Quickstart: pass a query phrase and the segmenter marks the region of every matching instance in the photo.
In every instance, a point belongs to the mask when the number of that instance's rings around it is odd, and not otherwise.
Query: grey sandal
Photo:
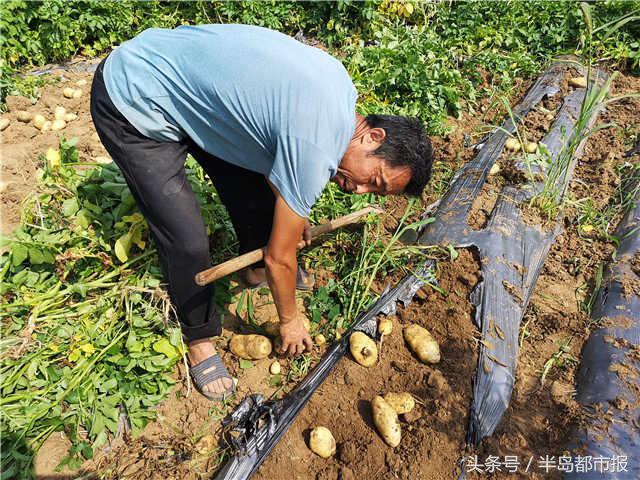
[[[306,271],[302,267],[298,266],[297,270],[296,279],[296,289],[302,291],[308,291],[312,290],[315,284],[315,280],[314,275]],[[268,281],[263,281],[256,284],[251,284],[247,282],[245,277],[245,283],[248,288],[255,289],[264,288],[268,288]]]
[[[216,354],[189,368],[189,372],[197,390],[204,396],[211,400],[219,400],[224,401],[234,393],[236,389],[235,382],[227,370],[220,356]],[[228,378],[232,381],[232,385],[227,391],[219,393],[207,392],[204,389],[205,386],[214,381],[223,378]]]

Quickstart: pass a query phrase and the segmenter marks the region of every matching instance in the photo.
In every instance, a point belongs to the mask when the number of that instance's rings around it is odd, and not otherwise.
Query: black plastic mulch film
[[[577,377],[577,400],[583,407],[587,423],[572,434],[572,451],[576,456],[607,459],[624,458],[624,469],[621,462],[615,470],[605,466],[588,471],[582,471],[576,468],[570,473],[566,473],[563,478],[592,480],[603,478],[620,480],[640,478],[640,296],[632,291],[640,282],[640,191],[635,198],[635,207],[630,209],[613,235],[622,240],[617,250],[616,260],[607,267],[592,312],[592,319],[602,325],[591,333],[583,348],[581,362]]]
[[[476,445],[485,437],[492,434],[509,404],[513,387],[517,360],[519,327],[530,297],[550,247],[562,229],[558,224],[547,230],[525,224],[521,217],[519,204],[534,193],[524,185],[504,185],[484,229],[474,230],[466,223],[474,200],[479,195],[491,168],[499,157],[509,136],[516,128],[510,117],[488,137],[476,156],[457,173],[449,189],[439,203],[434,222],[426,226],[418,241],[422,244],[475,248],[481,260],[482,280],[471,293],[471,300],[475,307],[475,322],[486,341],[480,344],[479,361],[474,383],[467,438],[469,444]],[[268,401],[258,394],[248,396],[224,422],[227,440],[236,451],[215,478],[219,480],[245,480],[252,475],[282,436],[312,395],[346,352],[349,334],[334,343],[309,375],[284,400]],[[394,313],[398,300],[407,306],[416,291],[426,283],[436,283],[432,277],[435,264],[429,261],[417,273],[404,278],[397,286],[383,294],[370,309],[357,318],[351,331],[360,330],[373,337],[377,336],[376,315]],[[550,130],[542,140],[554,159],[573,134],[585,89],[575,89],[566,96]],[[552,97],[560,92],[560,84],[567,68],[567,63],[554,63],[532,86],[520,104],[512,110],[517,123],[546,97]],[[558,195],[563,194],[571,178],[576,159],[581,155],[584,140],[578,147],[565,176],[557,186]],[[593,75],[599,83],[605,81],[605,74],[597,70]],[[533,173],[544,173],[542,167],[533,165]],[[589,125],[596,121],[591,117]]]

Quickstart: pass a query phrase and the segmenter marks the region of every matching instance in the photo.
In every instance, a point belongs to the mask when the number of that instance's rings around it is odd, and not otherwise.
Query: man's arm
[[[276,199],[272,229],[264,258],[269,286],[273,296],[280,320],[280,331],[282,339],[282,351],[291,354],[299,354],[306,350],[310,351],[312,347],[311,339],[299,316],[295,300],[295,294],[297,267],[296,251],[307,222],[305,218],[299,216],[290,208],[275,188]]]

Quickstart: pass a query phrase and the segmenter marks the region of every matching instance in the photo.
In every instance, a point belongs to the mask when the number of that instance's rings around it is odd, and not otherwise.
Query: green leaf
[[[29,260],[32,264],[36,265],[40,264],[45,263],[45,258],[41,250],[32,247],[28,249]]]
[[[269,379],[268,380],[268,384],[273,387],[278,387],[282,385],[282,374],[277,374],[275,375],[270,375]]]
[[[98,386],[99,391],[104,393],[113,390],[117,387],[118,384],[116,378],[112,378],[102,383]]]
[[[76,196],[71,198],[67,199],[63,202],[62,207],[62,212],[65,217],[70,217],[74,215],[78,212],[79,208],[78,202]]]
[[[178,353],[175,347],[171,344],[169,340],[165,338],[161,339],[153,344],[153,350],[157,352],[165,355],[169,358],[172,359],[178,356]]]
[[[117,258],[123,263],[127,261],[129,257],[129,253],[131,246],[131,236],[129,231],[116,240],[114,250]]]
[[[239,359],[239,365],[241,369],[246,370],[251,368],[255,365],[252,364],[254,363],[249,360],[243,359]]]
[[[13,266],[18,266],[26,259],[28,255],[28,251],[27,247],[22,244],[18,243],[14,243],[11,248],[12,258],[12,262]]]

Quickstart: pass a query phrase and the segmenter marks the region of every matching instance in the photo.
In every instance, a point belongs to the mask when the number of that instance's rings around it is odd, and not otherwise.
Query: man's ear
[[[369,128],[368,133],[372,141],[379,143],[382,143],[386,137],[386,132],[383,128],[377,127],[373,128]]]

